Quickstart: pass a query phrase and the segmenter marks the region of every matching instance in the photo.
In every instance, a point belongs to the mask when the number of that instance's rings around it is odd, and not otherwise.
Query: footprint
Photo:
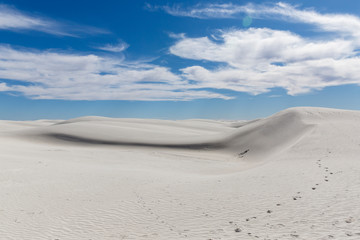
[[[290,234],[290,236],[294,238],[298,238],[300,236],[297,234]]]
[[[237,228],[233,231],[237,232],[241,232],[242,230],[239,228]]]
[[[238,154],[240,158],[245,157],[243,156],[251,150],[249,149],[246,150]]]
[[[303,198],[300,196],[293,196],[293,200],[297,200]],[[299,191],[298,194],[300,193]]]

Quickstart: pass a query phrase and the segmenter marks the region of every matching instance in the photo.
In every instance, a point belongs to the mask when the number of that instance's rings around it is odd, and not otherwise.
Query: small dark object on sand
[[[240,157],[241,156],[245,154],[251,150],[249,149],[248,149],[243,152],[239,153]]]

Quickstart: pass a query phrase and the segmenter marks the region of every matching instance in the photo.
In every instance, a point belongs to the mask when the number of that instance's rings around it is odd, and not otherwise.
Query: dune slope
[[[238,126],[234,127],[235,123],[227,122],[204,121],[198,120],[175,121],[153,120],[127,119],[115,119],[99,117],[86,117],[70,120],[58,122],[54,124],[29,130],[19,134],[29,138],[43,140],[47,142],[59,142],[86,145],[98,145],[144,147],[195,150],[218,150],[224,153],[226,152],[234,156],[243,157],[247,154],[247,158],[254,158],[263,160],[275,154],[279,151],[283,151],[295,143],[304,135],[314,127],[314,124],[306,122],[308,117],[305,113],[306,109],[296,108],[298,109],[290,109],[261,120],[245,122]]]

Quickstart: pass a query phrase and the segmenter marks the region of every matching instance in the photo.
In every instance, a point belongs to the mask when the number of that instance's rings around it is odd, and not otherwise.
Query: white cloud
[[[84,26],[73,23],[60,22],[50,19],[25,13],[18,10],[17,9],[4,4],[0,4],[0,30],[20,31],[29,30],[43,32],[50,34],[56,35],[67,36],[71,36],[76,37],[85,34],[102,34],[109,33],[105,30],[99,29],[94,27]]]
[[[95,55],[86,55],[24,50],[18,50],[5,46],[0,46],[0,80],[0,91],[7,92],[16,92],[35,99],[55,99],[78,100],[187,100],[202,98],[221,98],[228,99],[229,97],[219,94],[207,91],[197,90],[193,90],[189,88],[187,81],[172,73],[167,68],[149,64],[128,62],[117,58],[103,57]]]
[[[268,92],[271,88],[278,87],[286,89],[289,95],[295,95],[308,92],[312,90],[319,90],[329,86],[337,86],[347,84],[356,84],[360,85],[360,58],[337,60],[331,59],[311,60],[298,63],[295,63],[282,67],[270,65],[267,71],[259,71],[255,69],[250,69],[244,70],[236,68],[222,68],[214,70],[209,70],[199,66],[189,67],[182,70],[187,79],[196,81],[193,87],[206,88],[211,88],[228,89],[241,92],[247,92],[253,94],[258,94]]]
[[[183,58],[197,60],[203,60],[221,63],[216,69],[209,69],[200,65],[190,66],[181,70],[184,78],[194,81],[193,87],[227,89],[254,94],[264,93],[275,87],[280,87],[286,89],[289,95],[294,95],[320,89],[329,86],[336,86],[346,84],[360,84],[360,62],[358,49],[360,48],[360,18],[356,16],[347,14],[323,14],[311,9],[303,9],[284,3],[280,2],[276,4],[248,4],[244,5],[232,4],[204,4],[185,9],[178,6],[172,7],[157,7],[172,15],[205,19],[212,18],[242,18],[247,15],[253,18],[275,19],[280,21],[304,23],[314,26],[313,30],[319,32],[333,32],[332,36],[314,38],[301,36],[289,31],[283,31],[265,28],[252,28],[240,30],[219,30],[219,35],[211,38],[207,37],[194,38],[184,37],[170,47],[170,53]]]
[[[313,90],[320,90],[326,87],[348,84],[360,84],[360,60],[359,56],[360,38],[358,31],[360,27],[360,20],[356,16],[341,14],[322,14],[310,9],[301,10],[288,4],[280,3],[274,5],[256,5],[212,4],[200,6],[187,10],[177,8],[161,7],[172,15],[205,18],[219,18],[240,17],[245,14],[258,18],[273,18],[283,21],[291,21],[312,24],[317,30],[334,32],[331,37],[319,38],[303,37],[290,31],[278,30],[266,28],[251,28],[240,30],[220,30],[218,35],[209,37],[191,38],[182,33],[178,34],[170,33],[169,36],[176,39],[176,43],[168,49],[170,53],[182,58],[203,61],[197,65],[182,68],[180,75],[175,74],[165,67],[141,62],[130,62],[124,59],[106,56],[62,53],[56,52],[28,50],[18,50],[8,46],[0,46],[0,80],[0,91],[19,93],[31,98],[42,99],[103,100],[189,100],[203,98],[216,98],[229,99],[230,97],[217,93],[215,89],[225,89],[253,94],[259,94],[270,91],[276,87],[284,88],[291,95],[306,93]],[[27,29],[65,35],[70,33],[61,30],[58,23],[29,16],[8,8],[1,4],[0,13],[0,29]],[[120,40],[119,44],[96,47],[104,51],[123,52],[128,45]],[[219,63],[218,68],[207,68],[206,61]]]
[[[280,2],[271,7],[267,6],[260,7],[253,5],[248,8],[247,13],[254,17],[263,18],[279,18],[282,20],[290,21],[315,25],[319,30],[332,32],[339,33],[348,34],[359,37],[360,35],[358,30],[356,30],[360,28],[360,18],[356,16],[348,14],[322,14],[310,9],[300,10],[291,5],[284,3]]]
[[[245,5],[233,4],[234,3],[224,4],[206,4],[198,5],[185,9],[175,5],[174,7],[164,6],[157,6],[152,9],[161,9],[170,14],[176,16],[190,17],[203,19],[216,18],[243,18],[245,13],[253,18],[276,19],[302,23],[311,24],[316,26],[321,30],[360,36],[358,29],[360,29],[360,18],[356,16],[348,14],[322,14],[317,12],[312,9],[307,9],[301,10],[289,4],[281,2],[274,4],[254,4],[250,3]]]
[[[168,32],[168,36],[171,38],[176,39],[181,39],[185,38],[185,34],[184,33],[180,33],[178,34],[170,32],[169,34]]]
[[[248,65],[258,65],[259,68],[264,68],[263,63],[280,62],[292,62],[297,61],[331,57],[336,58],[347,57],[353,50],[353,42],[339,39],[330,41],[310,41],[288,31],[281,31],[262,28],[253,28],[245,30],[235,30],[222,33],[218,38],[224,43],[218,43],[211,41],[208,37],[196,38],[185,38],[179,41],[174,45],[170,47],[170,53],[181,57],[190,59],[214,61],[221,62],[225,62],[234,67],[245,67]]]
[[[242,6],[236,5],[230,3],[228,4],[199,4],[195,6],[185,9],[180,6],[182,5],[164,6],[156,6],[148,4],[146,6],[147,9],[153,11],[160,9],[171,15],[175,16],[190,17],[203,19],[214,18],[233,18],[235,14],[245,12],[246,5]]]
[[[316,40],[308,39],[287,31],[282,31],[263,28],[252,28],[243,30],[222,31],[216,43],[207,37],[195,38],[185,38],[180,40],[170,48],[170,53],[183,58],[226,63],[226,65],[215,69],[207,69],[201,66],[193,66],[182,69],[184,78],[195,81],[192,87],[226,89],[254,94],[264,93],[275,87],[285,88],[290,95],[294,95],[320,89],[329,86],[336,86],[346,84],[360,84],[360,61],[356,51],[360,46],[357,42],[350,39],[344,39]]]
[[[105,51],[113,52],[118,53],[123,51],[127,49],[129,46],[128,44],[122,41],[120,41],[116,44],[107,44],[103,46],[97,47],[95,48],[98,49]]]

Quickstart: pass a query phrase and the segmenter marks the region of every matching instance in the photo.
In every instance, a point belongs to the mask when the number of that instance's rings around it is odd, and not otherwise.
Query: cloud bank
[[[219,29],[217,36],[187,37],[185,33],[169,34],[175,42],[169,49],[169,53],[183,59],[199,60],[198,64],[193,64],[181,69],[177,75],[169,68],[159,65],[128,61],[120,54],[116,57],[93,54],[69,53],[50,51],[37,51],[33,49],[17,49],[11,46],[0,45],[0,91],[21,94],[34,99],[99,100],[114,100],[175,101],[211,98],[232,99],[229,95],[218,93],[222,89],[247,93],[255,95],[271,91],[272,88],[284,88],[289,95],[303,94],[315,90],[320,90],[326,87],[353,84],[360,85],[360,38],[359,34],[360,20],[357,16],[342,14],[323,14],[311,9],[301,9],[284,3],[270,5],[252,5],[218,4],[198,5],[189,9],[182,9],[178,7],[155,7],[175,16],[206,19],[211,18],[243,18],[244,14],[253,18],[275,19],[279,21],[296,22],[311,25],[318,37],[305,37],[290,31],[265,28]],[[45,33],[52,23],[39,18],[30,17],[0,5],[0,21],[0,29],[42,29]],[[97,48],[106,52],[120,53],[129,46],[121,41],[114,45],[108,44]],[[210,62],[217,67],[208,67]],[[323,32],[327,37],[320,37]]]
[[[20,93],[30,98],[37,99],[94,100],[142,100],[146,101],[179,100],[189,100],[201,98],[223,98],[228,99],[228,97],[207,91],[189,89],[187,81],[172,73],[167,68],[149,64],[132,62],[128,62],[122,59],[92,55],[85,55],[48,52],[29,50],[17,50],[7,46],[0,46],[0,79],[3,79],[0,85],[0,91]]]
[[[183,58],[223,63],[214,69],[208,69],[200,65],[190,66],[182,69],[184,78],[195,81],[197,87],[219,88],[254,94],[258,94],[270,91],[273,88],[278,87],[286,89],[288,94],[295,95],[315,90],[320,90],[326,87],[348,84],[360,84],[360,64],[359,53],[360,41],[359,34],[360,20],[357,16],[336,14],[321,14],[312,10],[300,10],[290,5],[282,3],[278,3],[274,5],[259,5],[209,4],[205,6],[196,6],[191,9],[181,9],[177,7],[163,7],[162,9],[173,15],[200,18],[235,18],[244,13],[256,18],[273,18],[283,21],[290,21],[310,24],[323,32],[333,32],[333,37],[312,39],[300,36],[290,31],[277,30],[265,28],[255,28],[228,30],[221,30],[219,35],[215,37],[216,41],[209,37],[193,38],[184,37],[170,48],[170,53]]]
[[[271,88],[280,87],[286,89],[288,94],[293,95],[304,93],[314,90],[319,90],[328,86],[335,86],[347,84],[360,84],[360,61],[356,49],[360,46],[351,40],[337,39],[327,41],[323,40],[315,41],[303,38],[291,32],[275,30],[264,28],[252,28],[244,30],[235,30],[223,32],[217,38],[222,43],[214,42],[207,37],[197,38],[183,38],[170,48],[171,53],[182,58],[226,63],[227,65],[213,69],[207,69],[201,66],[192,66],[182,69],[184,78],[195,81],[198,88],[219,88],[254,94],[258,94],[270,91]]]

